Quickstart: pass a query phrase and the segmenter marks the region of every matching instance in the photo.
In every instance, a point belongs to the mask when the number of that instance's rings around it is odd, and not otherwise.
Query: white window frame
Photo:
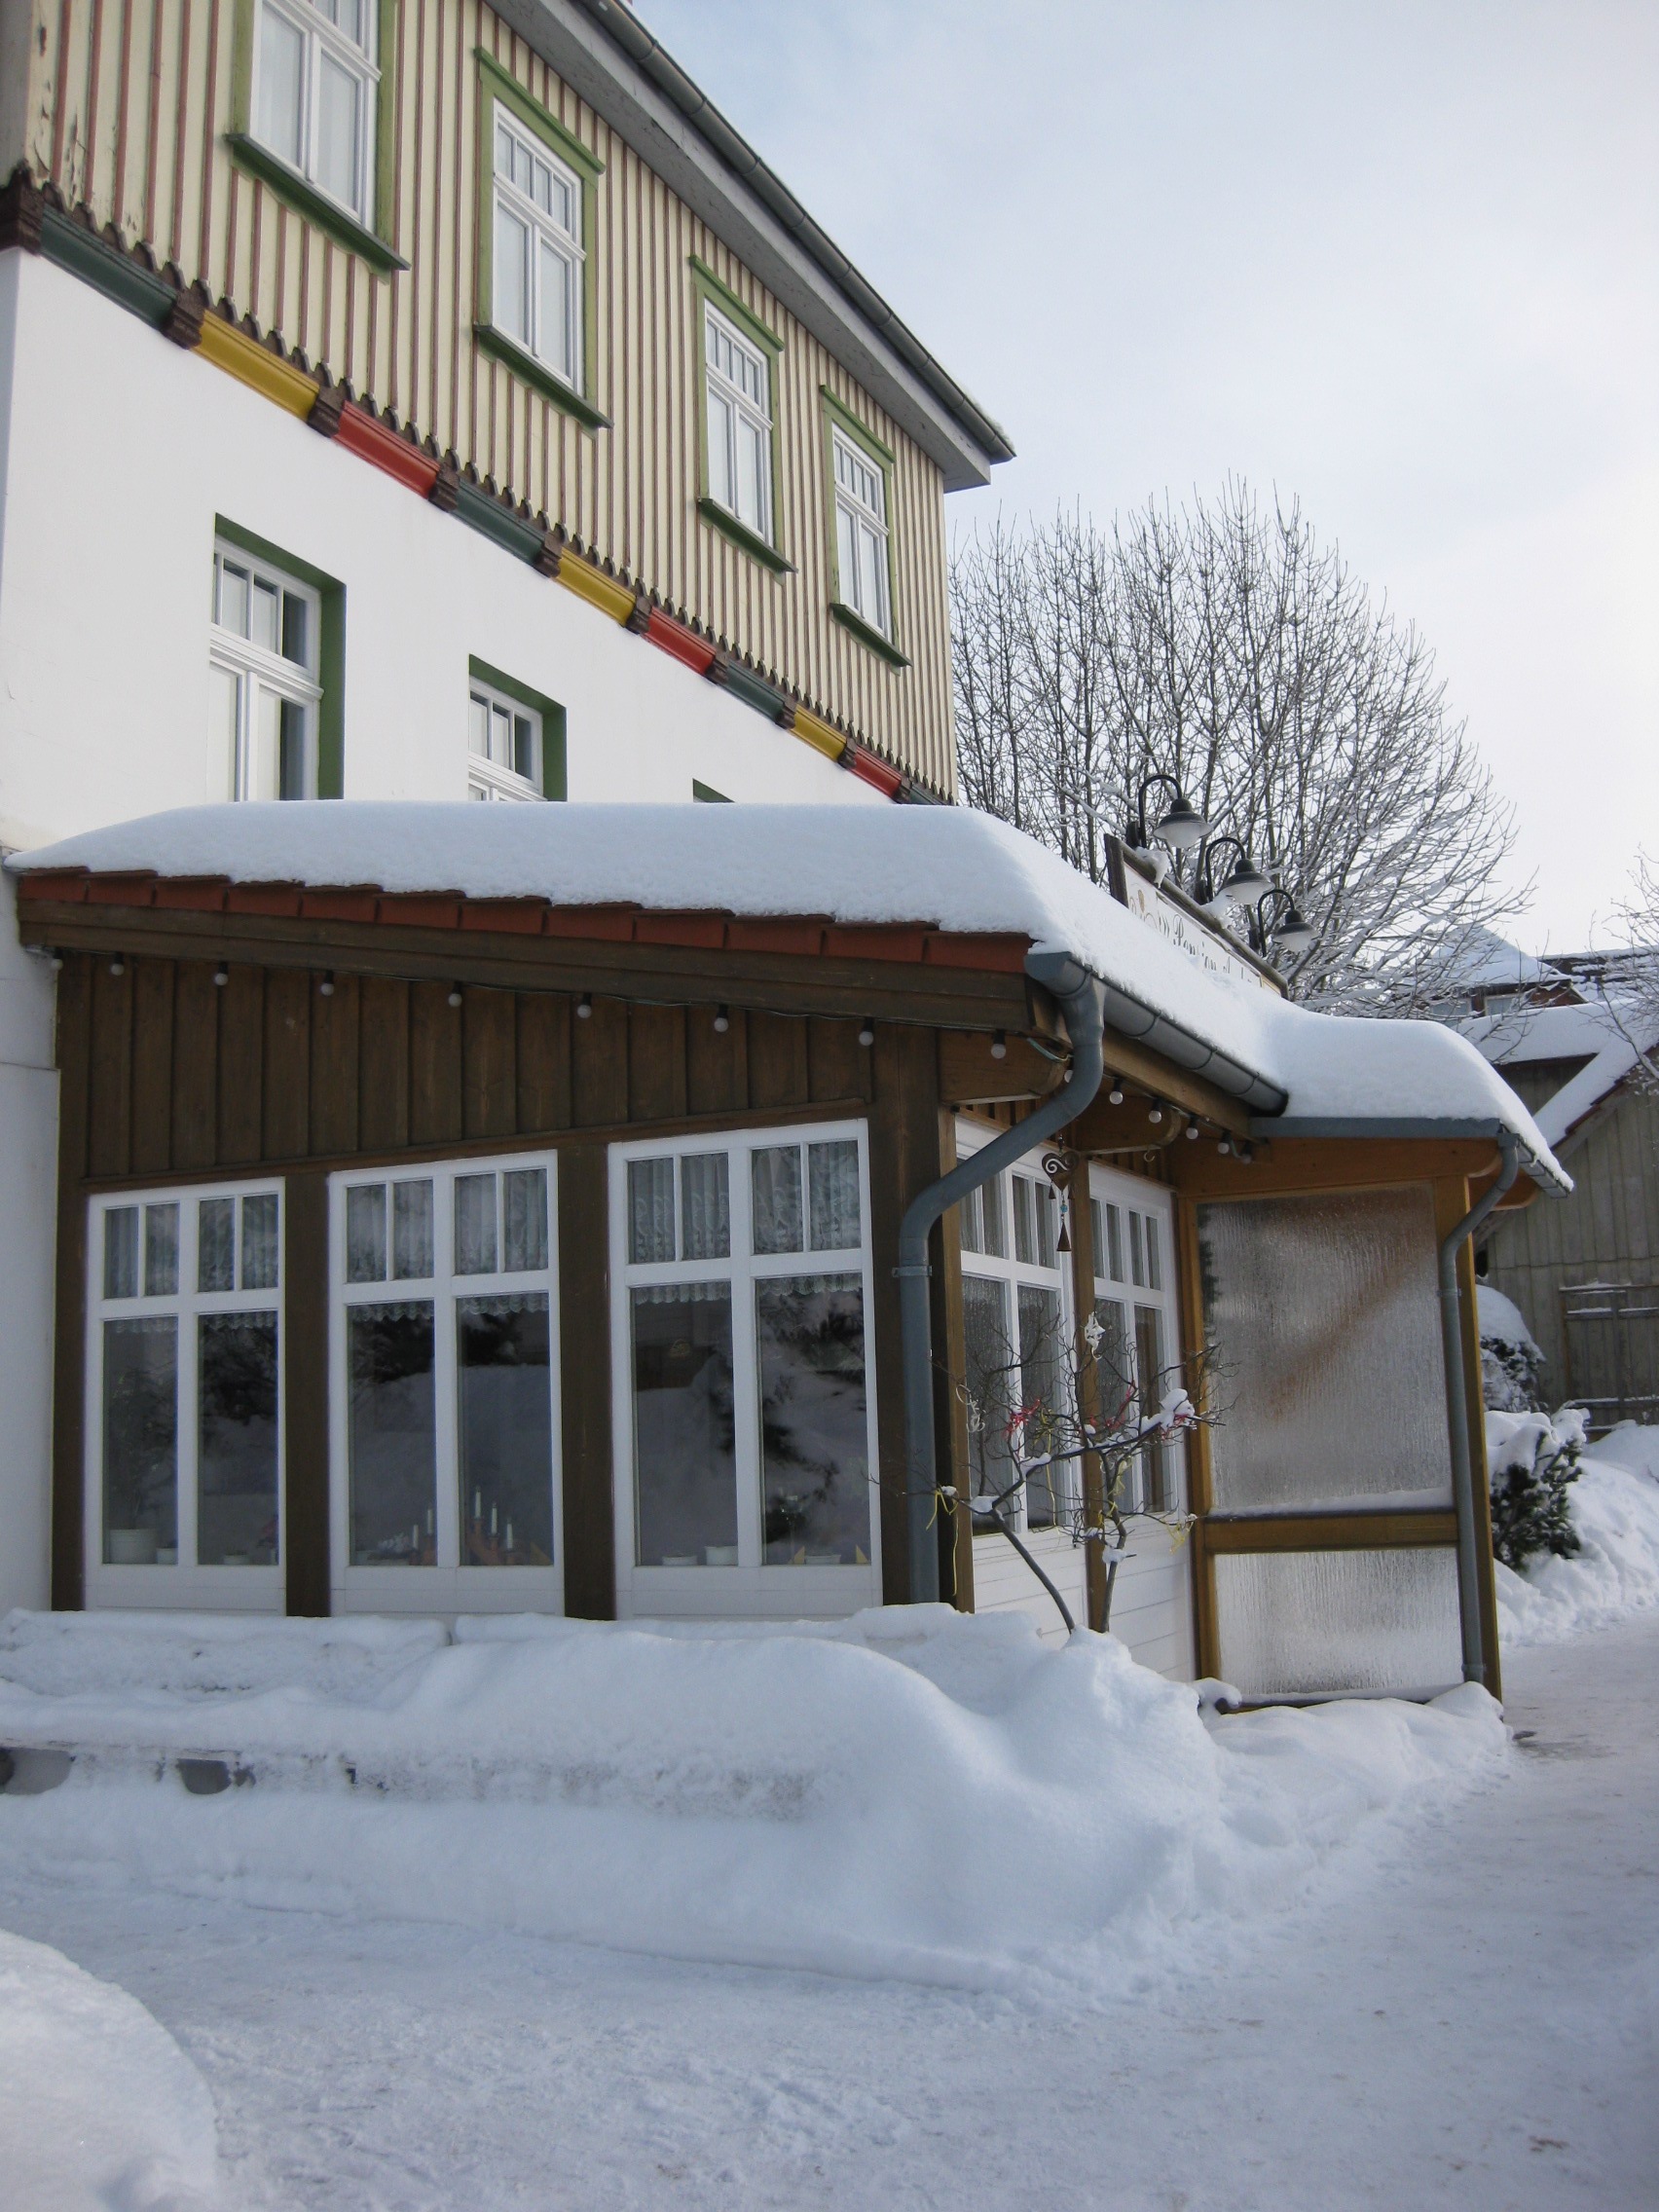
[[[881,465],[837,424],[830,424],[838,598],[840,603],[875,633],[892,642],[890,537],[887,477]],[[866,536],[874,544],[875,605],[866,604],[861,551]],[[866,477],[875,485],[878,504],[872,505],[845,476],[854,473]],[[851,536],[852,560],[848,561],[847,535]]]
[[[282,1610],[286,1561],[284,1196],[281,1180],[267,1178],[116,1191],[92,1198],[88,1209],[84,1471],[85,1586],[88,1606],[196,1608],[261,1611]],[[200,1434],[198,1320],[206,1314],[275,1312],[277,1324],[276,1426],[276,1563],[273,1565],[196,1565]],[[104,1561],[103,1400],[105,1320],[166,1318],[177,1321],[177,1414],[175,1439],[177,1561],[117,1566]],[[267,1289],[205,1292],[199,1290],[200,1200],[276,1196],[277,1284]],[[178,1206],[177,1291],[155,1295],[139,1294],[113,1299],[104,1295],[105,1215],[126,1208],[139,1208],[139,1268],[143,1267],[143,1207]],[[241,1210],[237,1208],[237,1249],[240,1261]]]
[[[609,1175],[615,1534],[618,1617],[701,1617],[838,1618],[881,1602],[881,1528],[867,1124],[863,1120],[716,1130],[611,1146]],[[805,1273],[858,1274],[864,1299],[866,1463],[869,1475],[869,1565],[801,1566],[764,1563],[762,1476],[754,1292],[756,1282]],[[734,1567],[637,1567],[631,1289],[692,1282],[725,1282],[731,1285],[739,1561]],[[854,1248],[754,1255],[750,1153],[766,1147],[850,1139],[858,1144],[861,1242]],[[723,1152],[729,1156],[730,1258],[636,1263],[629,1259],[628,1163],[638,1160]]]
[[[563,1613],[565,1584],[563,1504],[557,1154],[551,1151],[401,1161],[396,1165],[344,1170],[329,1178],[330,1424],[330,1542],[333,1605],[336,1612],[486,1613],[521,1611]],[[465,1298],[545,1293],[548,1302],[553,1564],[550,1567],[461,1565],[455,1306]],[[349,1310],[355,1307],[420,1301],[434,1305],[435,1566],[355,1566],[350,1561]],[[547,1178],[547,1267],[541,1271],[458,1274],[455,1271],[455,1181],[463,1175],[543,1168]],[[433,1275],[367,1283],[348,1283],[347,1203],[351,1187],[429,1181],[433,1184]]]
[[[542,713],[485,681],[469,679],[467,740],[468,797],[475,799],[518,801],[542,800],[545,734]],[[489,719],[489,734],[493,745],[498,717],[506,719],[509,743],[516,743],[516,723],[523,719],[531,723],[535,776],[528,778],[507,763],[496,760],[494,754],[480,755],[474,745],[475,709],[482,707]]]
[[[999,1193],[1006,1251],[1000,1255],[961,1248],[962,1275],[1003,1285],[1010,1350],[1016,1351],[1019,1344],[1017,1295],[1022,1286],[1059,1294],[1059,1341],[1055,1349],[1062,1360],[1069,1360],[1076,1331],[1070,1271],[1065,1255],[1055,1250],[1052,1265],[1018,1258],[1014,1187],[1016,1179],[1033,1187],[1048,1211],[1049,1226],[1057,1243],[1059,1220],[1058,1197],[1041,1165],[1045,1147],[1023,1157],[993,1179]],[[1081,1474],[1076,1460],[1054,1468],[1051,1478],[1058,1507],[1081,1504]],[[957,1159],[963,1162],[996,1139],[999,1132],[963,1122],[957,1128]],[[1014,1529],[1022,1533],[1029,1528],[1023,1492],[1002,1508]],[[1062,1521],[1030,1530],[1035,1537],[1061,1536],[1069,1548],[1071,1530],[1062,1511]]]
[[[249,130],[261,146],[300,176],[312,188],[366,229],[372,228],[380,71],[378,64],[378,0],[360,0],[364,36],[360,44],[345,34],[322,8],[307,0],[257,0],[254,18]],[[265,16],[280,18],[301,34],[304,41],[298,124],[301,160],[296,166],[286,149],[273,145],[260,132]],[[361,130],[358,135],[352,197],[342,201],[321,179],[318,144],[320,106],[317,91],[322,55],[326,55],[355,80],[360,89]]]
[[[585,249],[583,241],[584,185],[579,175],[499,99],[494,100],[491,152],[494,203],[490,291],[492,325],[578,395],[582,396],[585,350]],[[573,196],[577,228],[571,232],[499,169],[501,133],[542,166]],[[500,216],[503,211],[529,231],[528,266],[524,273],[527,326],[522,332],[510,329],[500,317]],[[564,267],[570,307],[565,358],[561,359],[543,347],[543,329],[546,317],[542,288],[540,245],[548,246]]]
[[[1087,1190],[1105,1233],[1094,1239],[1095,1306],[1108,1300],[1124,1309],[1128,1374],[1123,1379],[1144,1397],[1158,1378],[1142,1375],[1136,1309],[1157,1312],[1161,1351],[1160,1372],[1166,1377],[1182,1366],[1172,1198],[1162,1187],[1091,1161]],[[1186,1512],[1188,1492],[1187,1452],[1182,1439],[1167,1439],[1162,1446],[1169,1493],[1158,1510],[1174,1515]],[[1125,1511],[1148,1512],[1148,1469],[1138,1458],[1122,1501]],[[1111,1223],[1114,1212],[1118,1221],[1115,1274]],[[1155,1239],[1148,1243],[1148,1224]]]
[[[286,796],[316,797],[321,699],[320,661],[321,594],[281,569],[222,538],[215,541],[210,607],[210,745],[219,748],[230,738],[230,756],[208,770],[209,796],[241,799],[280,799],[280,751],[270,774],[261,758],[259,701],[261,693],[296,710],[301,719],[302,788]],[[246,577],[250,613],[256,589],[276,593],[278,635],[282,619],[282,599],[291,597],[305,605],[306,660],[294,662],[222,622],[227,571]],[[225,730],[217,711],[217,679],[236,684],[231,731]]]
[[[774,417],[773,363],[767,351],[743,333],[737,323],[711,300],[703,299],[702,357],[705,391],[705,435],[709,498],[741,526],[768,545],[774,542],[772,467]],[[759,432],[763,462],[756,475],[757,514],[745,514],[739,501],[738,432],[743,425]],[[755,369],[765,396],[763,405],[712,360],[712,340],[717,336],[731,346],[739,357]],[[717,479],[716,408],[728,413],[731,428],[726,443],[732,468],[723,483]]]

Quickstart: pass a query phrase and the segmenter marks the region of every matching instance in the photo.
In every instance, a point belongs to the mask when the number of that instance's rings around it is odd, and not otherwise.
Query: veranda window
[[[215,781],[222,794],[237,799],[297,799],[316,796],[320,628],[319,594],[282,571],[221,541],[214,556],[210,658],[210,720]]]
[[[1109,1420],[1156,1414],[1166,1392],[1179,1382],[1174,1347],[1178,1340],[1173,1289],[1173,1264],[1167,1204],[1150,1186],[1091,1164],[1088,1183],[1094,1261],[1094,1315],[1100,1327],[1096,1355],[1101,1409]],[[1121,1506],[1129,1511],[1167,1513],[1182,1510],[1182,1448],[1158,1441],[1139,1454]]]
[[[335,1554],[349,1601],[367,1604],[547,1604],[557,1599],[557,1312],[553,1251],[554,1161],[539,1156],[335,1179],[332,1234],[337,1290],[335,1347]],[[395,1595],[406,1576],[412,1596]]]
[[[498,101],[494,104],[494,276],[491,316],[495,326],[579,393],[581,384],[583,267],[581,180]]]
[[[959,1210],[972,1467],[976,1493],[1001,1493],[1014,1479],[1016,1449],[1029,1456],[1041,1451],[1048,1433],[1070,1417],[1068,1309],[1058,1240],[1058,1202],[1053,1187],[1034,1161],[999,1175],[971,1195]],[[1066,1523],[1082,1498],[1075,1461],[1040,1471],[1003,1511],[1014,1526],[1037,1530]]]
[[[710,497],[758,537],[770,543],[772,535],[772,407],[769,361],[712,303],[704,302],[704,323],[707,449]]]
[[[875,1588],[874,1406],[866,1337],[869,1291],[866,1173],[860,1124],[616,1148],[612,1170],[620,1548],[632,1610],[844,1610],[868,1602]]]
[[[275,1186],[225,1186],[95,1198],[91,1205],[89,1345],[89,1583],[110,1597],[132,1581],[124,1570],[167,1571],[171,1587],[216,1569],[207,1579],[225,1603],[276,1602],[281,1547],[280,1193]],[[240,1576],[240,1596],[226,1587]]]
[[[374,171],[375,98],[379,77],[376,36],[379,0],[259,0],[255,48],[253,103],[254,134],[265,147],[366,227],[372,222],[371,182]]]

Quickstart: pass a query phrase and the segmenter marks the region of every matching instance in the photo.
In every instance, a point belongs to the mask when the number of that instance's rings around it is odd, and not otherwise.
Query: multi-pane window
[[[212,787],[237,800],[304,798],[315,796],[318,716],[321,698],[319,595],[291,576],[223,542],[214,551],[209,681]]]
[[[94,1199],[92,1208],[89,1367],[94,1418],[90,1440],[92,1569],[126,1567],[276,1569],[280,1556],[280,1198],[276,1188],[238,1187]]]
[[[495,327],[541,362],[574,391],[581,387],[583,262],[582,186],[580,180],[499,101],[494,104],[493,280],[491,317]]]
[[[477,800],[520,800],[542,796],[542,715],[475,678],[470,682],[468,713],[468,797]]]
[[[252,126],[258,141],[363,225],[372,223],[376,87],[379,80],[376,44],[377,0],[258,0]]]
[[[338,1292],[335,1524],[348,1592],[361,1597],[390,1568],[551,1570],[555,1561],[556,1312],[552,1268],[552,1162],[539,1158],[491,1163],[462,1161],[402,1174],[336,1179],[334,1229]]]
[[[1036,1168],[1022,1166],[998,1175],[970,1195],[959,1206],[972,1470],[976,1494],[999,1494],[1014,1482],[1015,1451],[1034,1457],[1072,1419],[1064,1274],[1058,1248],[1058,1199],[1051,1181]],[[1029,1528],[1048,1528],[1066,1522],[1080,1495],[1075,1461],[1039,1471],[1004,1511]]]
[[[880,467],[841,429],[832,425],[830,435],[834,473],[834,498],[838,591],[842,604],[884,638],[891,636],[890,581],[886,479]]]
[[[709,494],[714,500],[754,533],[770,543],[772,534],[772,413],[770,364],[765,353],[711,303],[703,303]]]
[[[697,1604],[698,1580],[663,1581],[660,1569],[698,1579],[710,1569],[751,1569],[748,1584],[727,1589],[721,1603],[765,1604],[756,1569],[864,1569],[849,1602],[867,1602],[874,1571],[873,1409],[866,1332],[870,1286],[863,1127],[847,1125],[621,1148],[613,1155],[613,1229],[618,1291],[617,1348],[625,1373],[617,1409],[631,1465],[625,1505],[633,1567],[647,1574],[633,1585],[635,1609]],[[787,1604],[843,1605],[835,1584],[804,1596],[792,1580]]]
[[[1089,1183],[1095,1275],[1095,1317],[1101,1327],[1096,1355],[1102,1411],[1108,1419],[1140,1418],[1157,1412],[1168,1390],[1177,1382],[1176,1330],[1169,1277],[1169,1220],[1163,1204],[1143,1185],[1095,1165]],[[1179,1510],[1179,1447],[1157,1441],[1139,1453],[1124,1505],[1153,1513]]]

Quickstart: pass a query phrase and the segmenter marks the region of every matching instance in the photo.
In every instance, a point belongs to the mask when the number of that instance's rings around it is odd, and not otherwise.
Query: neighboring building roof
[[[1412,1122],[1500,1126],[1514,1133],[1533,1173],[1562,1189],[1570,1185],[1518,1098],[1466,1040],[1437,1023],[1339,1017],[1293,1006],[1269,990],[1203,970],[1101,889],[1031,838],[987,815],[961,808],[887,810],[816,806],[553,805],[325,801],[186,808],[110,827],[8,860],[14,873],[55,875],[68,897],[75,872],[311,886],[375,886],[387,893],[549,902],[554,908],[632,907],[677,914],[803,917],[833,925],[919,925],[946,934],[1025,939],[1033,953],[1065,953],[1107,985],[1109,1021],[1126,1034],[1144,1034],[1139,1017],[1170,1025],[1199,1052],[1185,1062],[1258,1104],[1273,1099],[1292,1122]]]
[[[1493,1066],[1518,1072],[1536,1063],[1585,1061],[1535,1112],[1536,1124],[1553,1149],[1563,1144],[1575,1128],[1634,1072],[1641,1055],[1659,1048],[1659,1021],[1622,1027],[1604,1002],[1584,1001],[1575,1004],[1531,1006],[1522,1001],[1458,1023],[1460,1031]]]
[[[903,323],[780,179],[620,0],[495,0],[499,13],[711,227],[941,468],[947,491],[984,485],[991,465],[1014,457],[1009,438]]]
[[[1544,981],[1553,973],[1545,963],[1525,952],[1489,929],[1478,927],[1472,931],[1462,955],[1453,970],[1448,981],[1458,991],[1471,993],[1511,990]]]

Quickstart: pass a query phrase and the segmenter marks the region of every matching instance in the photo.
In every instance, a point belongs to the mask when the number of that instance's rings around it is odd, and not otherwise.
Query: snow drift
[[[144,1882],[271,1905],[522,1931],[674,1956],[989,1987],[1123,1988],[1203,1921],[1212,1952],[1245,1917],[1295,1899],[1333,1854],[1497,1767],[1507,1754],[1497,1710],[1480,1689],[1456,1690],[1427,1709],[1382,1702],[1231,1716],[1202,1715],[1196,1693],[1138,1667],[1117,1641],[1085,1633],[1051,1650],[1026,1620],[905,1606],[829,1626],[676,1631],[535,1619],[460,1624],[455,1642],[423,1651],[379,1646],[379,1667],[346,1682],[317,1658],[344,1624],[154,1623],[14,1613],[0,1631],[0,1744],[78,1747],[67,1780],[40,1794],[0,1796],[0,1854],[31,1872],[82,1882]],[[178,1753],[222,1758],[244,1786],[191,1796],[171,1761]]]
[[[210,2095],[193,2064],[150,2013],[125,1991],[92,1976],[47,1946],[0,1932],[0,2194],[9,2212],[206,2212],[219,2201],[215,2118]]]
[[[1570,1521],[1582,1547],[1575,1559],[1545,1557],[1531,1561],[1523,1575],[1496,1565],[1501,1646],[1511,1647],[1563,1642],[1659,1605],[1659,1429],[1625,1422],[1586,1450],[1576,1478],[1567,1493]],[[1522,1431],[1551,1417],[1488,1415],[1490,1455],[1494,1468]]]

